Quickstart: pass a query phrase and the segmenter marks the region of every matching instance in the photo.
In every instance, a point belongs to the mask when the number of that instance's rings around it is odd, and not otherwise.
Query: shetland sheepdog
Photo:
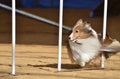
[[[104,53],[104,56],[105,58],[109,58],[109,53],[107,52],[112,52],[108,50],[112,49],[111,50],[114,50],[109,46],[113,43],[118,42],[117,44],[118,44],[114,49],[115,49],[117,46],[119,50],[120,46],[120,43],[119,42],[115,40],[111,38],[107,35],[106,39],[105,39],[103,43],[102,39],[102,35],[101,34],[97,34],[97,32],[92,28],[90,23],[85,22],[81,19],[79,20],[78,20],[74,27],[73,26],[72,32],[69,36],[68,39],[69,37],[69,44],[68,53],[70,58],[72,62],[74,62],[78,64],[82,67],[85,67],[87,65],[100,66],[101,64],[101,54]],[[115,46],[112,46],[112,47],[113,48]]]

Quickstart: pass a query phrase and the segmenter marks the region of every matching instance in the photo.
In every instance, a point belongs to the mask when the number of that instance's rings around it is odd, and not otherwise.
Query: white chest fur
[[[69,42],[70,46],[72,50],[73,55],[73,59],[82,66],[84,66],[86,62],[88,62],[92,59],[97,55],[100,53],[99,50],[101,46],[100,42],[99,42],[98,38],[94,37],[90,37],[86,39],[81,39],[75,40],[79,43],[80,43],[82,44],[78,44],[74,42],[70,41]]]

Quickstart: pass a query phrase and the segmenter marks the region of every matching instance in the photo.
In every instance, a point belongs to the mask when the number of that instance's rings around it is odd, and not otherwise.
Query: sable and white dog
[[[90,24],[86,22],[83,22],[83,21],[81,18],[75,25],[72,30],[72,32],[69,36],[69,44],[70,48],[69,53],[68,52],[70,59],[71,57],[72,62],[76,62],[77,63],[82,67],[86,66],[86,64],[91,64],[95,66],[100,66],[101,62],[101,53],[100,51],[103,46],[112,44],[113,40],[109,38],[109,40],[106,40],[110,42],[106,42],[104,45],[103,42],[100,41],[101,37],[100,39],[96,31],[93,29],[92,28]],[[107,57],[106,53],[104,56]]]

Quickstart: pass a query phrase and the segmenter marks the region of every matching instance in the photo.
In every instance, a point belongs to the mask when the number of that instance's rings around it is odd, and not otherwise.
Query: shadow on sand
[[[62,64],[62,68],[65,69],[77,69],[82,68],[78,65],[74,64]],[[56,64],[52,64],[40,65],[35,65],[27,64],[27,66],[38,67],[44,67],[57,68],[58,64],[54,63]]]
[[[99,70],[112,71],[120,71],[120,69],[108,68],[103,68],[105,69],[98,67],[91,67],[93,68],[89,67],[83,68],[76,64],[62,64],[62,68],[63,70],[61,71],[69,71],[67,72],[71,71],[75,71],[86,70]],[[57,65],[59,64],[54,63],[56,64],[52,64],[40,65],[35,65],[27,64],[27,66],[32,66],[33,67],[40,68],[40,69],[48,67],[49,68],[53,68],[57,69]]]

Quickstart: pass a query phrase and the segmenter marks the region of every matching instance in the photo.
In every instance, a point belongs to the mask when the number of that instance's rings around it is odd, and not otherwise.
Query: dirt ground
[[[14,76],[11,75],[11,60],[12,56],[11,51],[11,44],[0,44],[0,79],[120,79],[120,53],[117,53],[117,54],[113,56],[105,62],[105,69],[87,68],[79,68],[79,66],[72,64],[71,64],[67,54],[67,51],[65,46],[63,46],[62,61],[62,71],[60,72],[57,71],[57,60],[58,52],[57,54],[58,48],[56,45],[29,45],[17,44],[16,49],[16,75]]]
[[[71,63],[68,57],[66,48],[65,43],[66,38],[67,40],[67,32],[63,30],[63,43],[62,62],[62,71],[60,72],[57,71],[58,51],[57,42],[58,44],[58,30],[57,28],[41,22],[19,15],[17,15],[17,26],[16,43],[17,41],[16,50],[16,74],[15,76],[11,75],[12,52],[11,43],[11,16],[10,12],[9,12],[5,10],[0,10],[0,18],[4,18],[0,21],[1,28],[0,29],[0,79],[120,79],[120,53],[117,53],[117,54],[113,56],[105,62],[105,69],[95,68],[81,68],[77,65]],[[85,18],[88,22],[92,23],[93,28],[98,32],[102,32],[102,17],[92,18],[88,18],[90,12],[86,11],[81,11],[83,12],[76,10],[65,10],[64,17],[64,24],[68,26],[72,27],[77,20],[81,17],[81,18]],[[107,30],[112,37],[120,41],[120,14],[119,16],[109,17],[108,20],[108,28]],[[58,10],[53,10],[50,12],[51,10],[44,10],[34,9],[32,10],[28,9],[27,11],[40,16],[47,18],[56,22],[58,22]]]

